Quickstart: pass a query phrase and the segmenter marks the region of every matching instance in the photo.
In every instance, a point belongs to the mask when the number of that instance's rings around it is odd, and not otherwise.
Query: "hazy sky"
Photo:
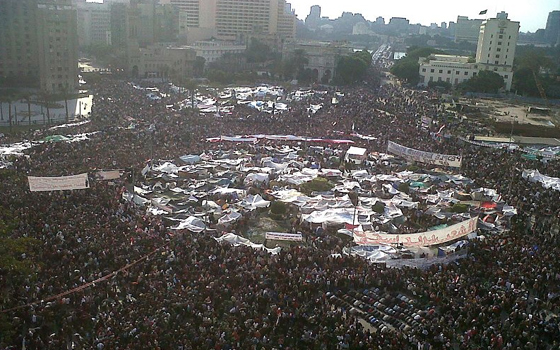
[[[489,18],[495,17],[498,12],[503,11],[507,12],[509,20],[520,21],[520,32],[534,32],[538,29],[545,28],[548,13],[554,10],[560,10],[560,0],[460,0],[429,0],[425,1],[417,0],[287,0],[295,11],[299,19],[305,20],[312,5],[320,5],[322,10],[322,16],[333,19],[339,17],[343,11],[356,13],[360,13],[368,20],[372,21],[379,16],[384,17],[387,24],[391,17],[405,17],[413,24],[417,23],[426,24],[456,21],[458,15],[468,16],[470,18],[485,18],[478,15],[480,11],[487,9]]]

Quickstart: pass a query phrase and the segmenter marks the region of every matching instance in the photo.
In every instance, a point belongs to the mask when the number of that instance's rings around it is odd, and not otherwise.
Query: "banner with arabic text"
[[[403,158],[411,160],[429,164],[461,168],[462,157],[458,155],[448,155],[422,151],[406,147],[393,142],[389,140],[387,151],[396,155],[402,156]]]
[[[292,234],[286,233],[270,232],[266,232],[265,237],[268,241],[268,239],[273,240],[296,241],[302,241],[303,239],[302,234]]]
[[[40,191],[48,191],[67,190],[84,189],[89,188],[88,174],[86,173],[77,175],[56,177],[38,177],[28,176],[29,187],[31,192]]]
[[[390,245],[401,244],[405,247],[420,247],[436,245],[451,241],[465,236],[475,231],[477,227],[478,216],[470,219],[442,229],[437,230],[411,234],[390,234],[378,232],[372,232],[354,231],[354,242],[359,245],[374,245],[383,244]]]

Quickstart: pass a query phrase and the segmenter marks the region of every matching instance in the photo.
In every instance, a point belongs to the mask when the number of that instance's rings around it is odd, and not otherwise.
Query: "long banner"
[[[402,157],[407,159],[429,164],[461,168],[462,157],[457,155],[447,155],[428,152],[418,150],[406,147],[393,142],[389,140],[387,151],[396,155],[402,156]]]
[[[375,232],[366,232],[354,231],[354,242],[359,245],[374,245],[383,244],[388,245],[397,244],[401,244],[405,247],[421,247],[441,244],[455,239],[463,237],[475,231],[477,227],[478,216],[470,219],[442,229],[420,233],[408,234],[390,234]]]
[[[273,240],[296,241],[302,241],[303,239],[302,234],[292,234],[286,233],[270,232],[266,232],[265,237],[268,241],[268,239]]]
[[[67,190],[84,189],[89,188],[88,174],[86,173],[77,175],[56,177],[38,177],[28,176],[29,187],[31,192],[40,191],[48,191]]]

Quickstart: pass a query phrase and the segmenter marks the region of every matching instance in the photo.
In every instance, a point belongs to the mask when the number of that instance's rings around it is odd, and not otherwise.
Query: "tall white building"
[[[78,2],[77,6],[78,28],[78,43],[80,47],[98,44],[111,45],[111,28],[110,17],[111,15],[109,3]]]
[[[511,90],[513,74],[513,63],[520,26],[519,22],[508,20],[506,12],[499,12],[496,17],[483,21],[480,28],[475,62],[470,61],[468,57],[437,55],[433,55],[427,58],[420,58],[420,84],[425,86],[432,82],[446,82],[456,85],[475,76],[480,70],[492,71],[500,75],[504,80],[504,87],[507,91]]]
[[[242,40],[256,35],[269,36],[276,36],[281,40],[290,40],[295,37],[296,25],[296,17],[294,12],[285,0],[167,0],[165,1],[176,6],[184,13],[182,21],[189,43],[214,37],[223,40]]]

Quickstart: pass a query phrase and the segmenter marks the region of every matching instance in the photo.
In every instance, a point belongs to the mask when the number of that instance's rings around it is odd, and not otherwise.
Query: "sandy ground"
[[[508,122],[515,121],[520,124],[528,124],[549,127],[560,126],[560,107],[556,106],[549,106],[551,112],[546,115],[534,113],[529,113],[529,107],[533,106],[535,107],[546,108],[545,104],[538,105],[514,102],[507,100],[485,99],[461,99],[459,103],[466,103],[470,105],[479,107],[481,112],[488,117],[500,122]]]

